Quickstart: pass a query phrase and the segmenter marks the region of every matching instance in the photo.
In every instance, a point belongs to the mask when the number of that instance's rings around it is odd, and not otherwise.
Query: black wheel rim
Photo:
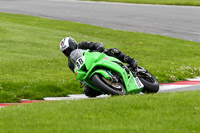
[[[118,82],[119,83],[117,83],[119,87],[120,85],[120,88],[116,87],[108,82],[109,80],[105,79],[107,78],[101,77],[100,77],[104,83],[108,85],[110,87],[115,91],[119,92],[124,93],[124,89],[125,89],[123,85],[122,84]],[[110,81],[110,82],[111,82],[112,81]]]

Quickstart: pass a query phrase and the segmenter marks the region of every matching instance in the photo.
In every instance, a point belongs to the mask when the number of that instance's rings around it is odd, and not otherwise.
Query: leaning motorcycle
[[[130,94],[128,93],[133,93],[137,94],[141,92],[148,93],[155,93],[159,91],[159,84],[156,78],[150,73],[145,69],[143,67],[139,66],[138,65],[136,69],[133,69],[130,65],[126,64],[126,65],[116,58],[112,57],[100,52],[91,52],[88,50],[77,49],[73,51],[72,51],[70,55],[70,60],[74,63],[75,67],[74,70],[76,77],[77,80],[79,80],[81,84],[86,84],[95,90],[102,93],[102,94],[121,95]]]

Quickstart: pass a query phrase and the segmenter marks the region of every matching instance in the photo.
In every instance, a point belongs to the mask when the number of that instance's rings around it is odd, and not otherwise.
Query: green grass
[[[159,82],[169,82],[182,80],[200,75],[200,62],[199,58],[200,54],[200,43],[171,38],[158,35],[153,35],[124,31],[115,30],[77,23],[49,19],[30,16],[12,14],[0,13],[0,102],[18,102],[21,98],[38,99],[48,96],[66,96],[71,93],[83,93],[83,90],[79,88],[80,85],[73,74],[69,69],[67,65],[67,58],[60,52],[59,45],[62,38],[66,36],[72,36],[79,42],[88,40],[95,42],[102,41],[105,45],[106,48],[111,48],[115,47],[138,60],[139,64],[150,71],[154,75],[158,78]]]
[[[200,1],[198,0],[86,0],[89,1],[101,1],[112,2],[116,2],[129,3],[144,4],[151,4],[166,5],[180,5],[195,6],[200,6]]]
[[[30,133],[64,133],[62,132],[70,133],[74,132],[87,133],[100,133],[104,132],[121,133],[133,132],[138,133],[198,133],[200,130],[200,91],[196,91],[192,92],[183,92],[159,94],[143,95],[133,95],[113,97],[104,99],[95,99],[72,101],[49,102],[39,103],[8,107],[0,109],[0,133]]]

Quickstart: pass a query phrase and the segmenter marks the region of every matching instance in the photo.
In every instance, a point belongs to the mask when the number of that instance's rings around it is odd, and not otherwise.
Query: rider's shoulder
[[[80,44],[89,44],[94,43],[89,41],[84,41],[79,43]]]

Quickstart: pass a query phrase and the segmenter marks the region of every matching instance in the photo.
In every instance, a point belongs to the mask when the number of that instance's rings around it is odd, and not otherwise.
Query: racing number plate
[[[83,57],[81,57],[77,59],[76,62],[76,69],[80,70],[81,66],[82,67],[85,62],[85,58]]]
[[[145,87],[144,86],[141,82],[137,76],[135,79],[137,87],[138,87],[138,89]]]

